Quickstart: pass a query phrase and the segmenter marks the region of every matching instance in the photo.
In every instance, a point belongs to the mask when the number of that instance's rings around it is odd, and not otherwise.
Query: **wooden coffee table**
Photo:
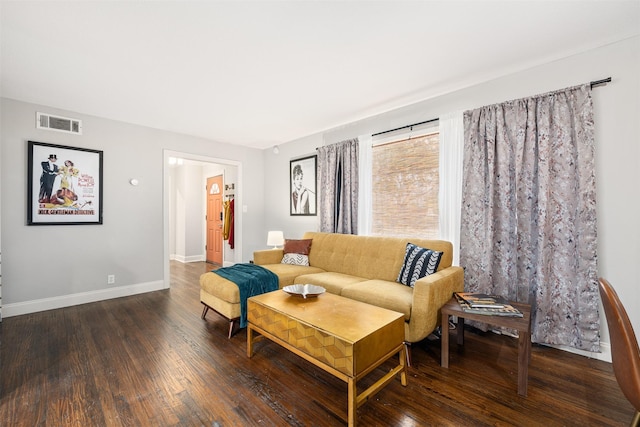
[[[493,325],[517,330],[519,334],[518,343],[518,394],[526,397],[527,393],[528,373],[528,365],[530,360],[531,350],[531,306],[526,304],[521,304],[510,302],[511,305],[523,313],[523,317],[511,317],[470,313],[464,312],[454,295],[450,301],[441,308],[442,320],[441,359],[441,366],[447,368],[449,363],[449,316],[457,316],[458,320],[457,327],[457,345],[463,345],[464,341],[464,318]]]
[[[356,409],[391,381],[399,372],[402,386],[407,386],[404,340],[404,318],[402,314],[328,293],[312,298],[305,299],[289,295],[281,290],[248,298],[247,355],[252,358],[255,332],[275,342],[338,378],[348,383],[348,426],[356,426]],[[399,355],[399,364],[363,392],[357,393],[357,381],[395,355]]]

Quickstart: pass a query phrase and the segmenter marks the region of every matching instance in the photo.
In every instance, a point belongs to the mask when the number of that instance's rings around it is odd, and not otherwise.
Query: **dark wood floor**
[[[316,426],[342,426],[347,422],[346,384],[273,343],[264,340],[256,345],[257,354],[249,360],[246,355],[246,333],[243,329],[231,339],[227,339],[227,322],[211,311],[204,322],[200,317],[198,276],[210,267],[203,263],[171,263],[172,287],[168,290],[5,319],[0,328],[0,426],[8,426]],[[449,370],[439,367],[439,340],[426,341],[413,347],[413,366],[409,370],[409,385],[405,387],[395,380],[357,411],[360,424],[366,426],[487,426],[491,425],[598,426],[623,426],[629,424],[634,411],[617,386],[610,364],[540,346],[533,346],[527,399],[517,395],[517,340],[489,333],[467,332],[463,350],[452,348]],[[385,364],[362,382],[365,387],[388,368]]]

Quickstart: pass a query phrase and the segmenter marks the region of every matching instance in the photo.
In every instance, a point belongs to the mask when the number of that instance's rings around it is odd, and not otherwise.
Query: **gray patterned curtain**
[[[320,198],[319,208],[320,216],[320,231],[325,232],[348,234],[357,234],[358,212],[358,139],[350,139],[334,144],[318,148],[318,159]]]
[[[513,300],[532,304],[532,342],[563,345],[589,351],[599,351],[599,328],[596,238],[596,202],[593,111],[590,85],[583,85],[537,96],[484,107],[464,112],[464,161],[461,230],[461,264],[465,269],[465,287],[468,291],[500,294]]]

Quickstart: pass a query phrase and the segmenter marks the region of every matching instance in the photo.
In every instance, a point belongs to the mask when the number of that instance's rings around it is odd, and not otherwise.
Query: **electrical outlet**
[[[113,275],[108,275],[107,280],[107,284],[115,284],[116,278],[115,280],[115,275],[111,274]]]

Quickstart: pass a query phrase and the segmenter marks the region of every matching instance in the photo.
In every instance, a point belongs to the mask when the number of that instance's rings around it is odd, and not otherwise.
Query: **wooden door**
[[[207,202],[206,227],[207,231],[206,242],[206,261],[216,264],[222,265],[223,258],[222,254],[223,240],[223,183],[222,174],[218,176],[207,178]]]

